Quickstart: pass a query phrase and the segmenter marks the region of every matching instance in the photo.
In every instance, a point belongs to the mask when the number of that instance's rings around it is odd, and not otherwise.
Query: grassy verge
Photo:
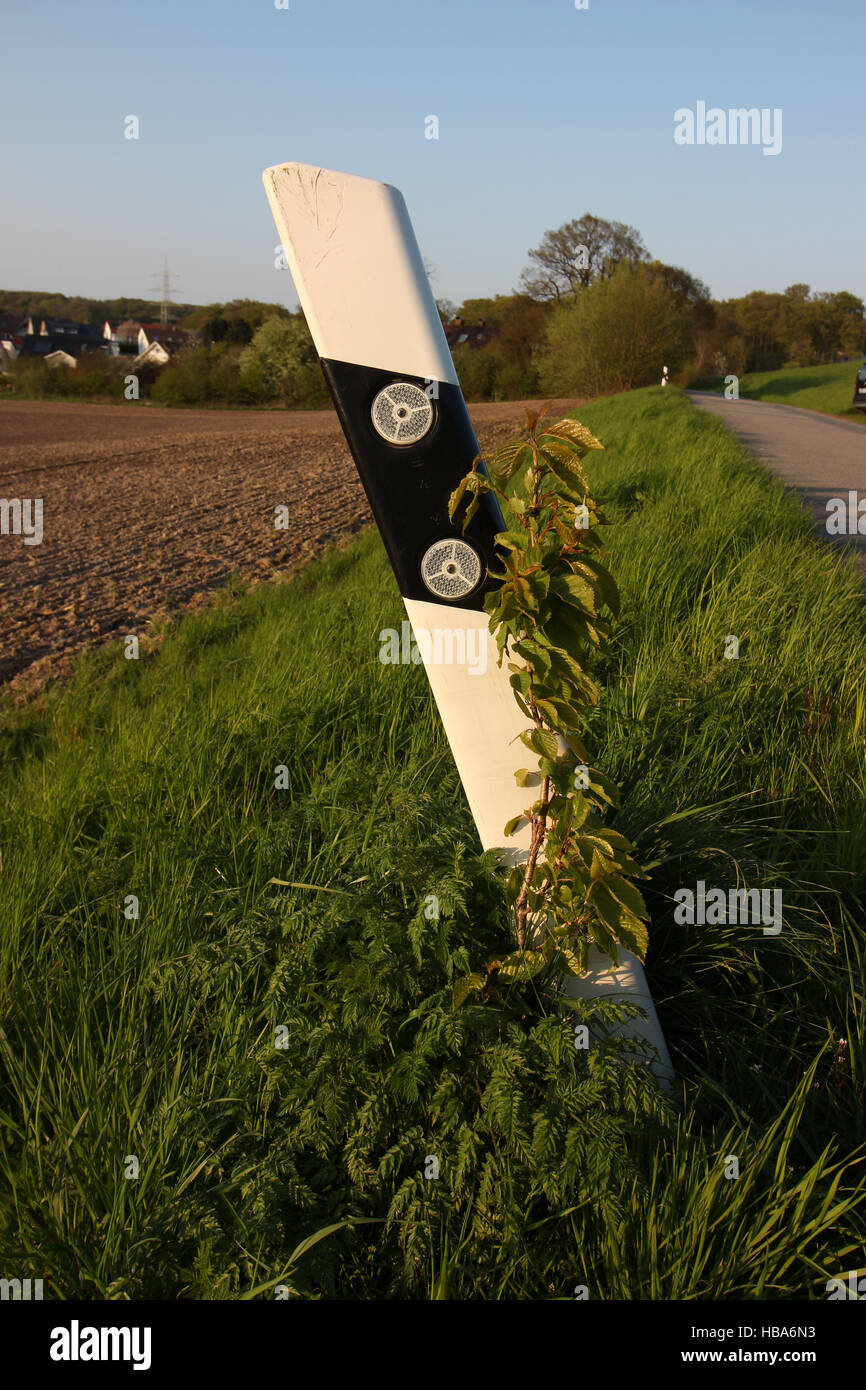
[[[773,372],[749,374],[739,377],[739,392],[741,397],[800,407],[836,415],[849,420],[866,423],[866,414],[853,408],[852,401],[859,362],[836,363],[809,368],[790,368]],[[702,385],[699,389],[724,391],[724,378],[720,377]]]
[[[864,897],[866,893],[866,612],[858,576],[814,542],[807,518],[719,426],[671,389],[637,392],[580,410],[608,451],[590,464],[609,517],[612,566],[623,592],[623,618],[589,739],[625,791],[619,821],[652,867],[650,979],[682,1086],[675,1111],[612,1048],[576,1053],[569,1020],[547,999],[450,1011],[450,981],[505,942],[496,870],[480,851],[421,669],[379,664],[379,631],[401,624],[402,607],[376,535],[328,555],[290,584],[239,593],[177,625],[136,663],[106,652],[83,661],[75,685],[9,717],[0,752],[0,1213],[3,1274],[44,1278],[48,1297],[271,1297],[278,1283],[304,1297],[568,1297],[583,1283],[592,1298],[825,1297],[825,1281],[858,1266],[864,1245]],[[756,927],[675,925],[672,894],[698,881],[784,889],[784,929],[773,938]],[[348,1221],[304,1254],[297,1247],[317,1231]],[[739,637],[739,659],[724,659],[727,636]]]

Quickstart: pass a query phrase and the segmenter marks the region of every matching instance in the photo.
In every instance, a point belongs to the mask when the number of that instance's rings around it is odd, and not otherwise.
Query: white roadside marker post
[[[525,808],[527,793],[514,782],[526,720],[518,707],[483,608],[484,595],[497,585],[487,572],[497,561],[493,537],[505,528],[497,502],[489,494],[465,533],[447,517],[449,496],[480,453],[404,200],[398,189],[383,183],[294,162],[268,168],[262,177],[280,238],[332,398],[390,559],[483,848],[496,850],[509,865],[528,857],[531,826],[506,839],[502,828]],[[587,974],[564,985],[573,998],[609,997],[638,1003],[647,1015],[622,1028],[629,1037],[650,1043],[659,1056],[652,1064],[662,1083],[669,1086],[674,1074],[641,962],[623,949],[618,967],[593,946]],[[487,661],[453,660],[454,650],[484,654]],[[452,637],[462,631],[462,648]]]

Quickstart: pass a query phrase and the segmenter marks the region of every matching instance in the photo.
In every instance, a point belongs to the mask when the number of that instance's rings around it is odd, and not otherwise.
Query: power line
[[[164,326],[168,325],[170,318],[170,310],[174,307],[171,299],[172,289],[171,282],[180,278],[170,273],[167,258],[165,258],[162,273],[155,273],[154,278],[158,280],[161,292],[160,311],[160,323]]]

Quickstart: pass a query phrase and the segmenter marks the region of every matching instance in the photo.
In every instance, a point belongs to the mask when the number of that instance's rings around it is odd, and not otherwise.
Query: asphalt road
[[[728,400],[716,393],[688,392],[690,399],[698,406],[714,414],[766,465],[802,496],[813,517],[817,533],[836,548],[854,547],[858,562],[866,574],[866,426],[795,407],[750,400]],[[851,491],[863,502],[863,515],[858,522],[863,534],[834,536],[827,533],[828,499],[843,499],[847,510]],[[849,510],[849,524],[857,524]]]

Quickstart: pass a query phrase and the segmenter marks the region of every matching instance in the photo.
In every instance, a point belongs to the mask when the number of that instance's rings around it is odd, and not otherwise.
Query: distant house
[[[46,362],[53,353],[62,355],[49,365],[56,365],[67,359],[72,362],[89,353],[100,352],[115,356],[124,353],[134,357],[135,365],[152,364],[163,366],[176,351],[198,344],[200,335],[173,325],[145,324],[130,320],[120,321],[114,326],[107,320],[100,326],[63,319],[27,315],[21,322],[0,315],[0,371],[18,355],[43,358]]]
[[[47,367],[53,370],[62,366],[73,368],[77,368],[77,362],[76,358],[66,351],[61,349],[56,349],[44,355],[44,360]]]
[[[47,361],[51,353],[60,352],[73,361],[83,355],[104,350],[105,344],[100,327],[69,320],[27,316],[19,326],[19,334],[16,340],[18,355],[39,357]]]
[[[458,317],[445,326],[445,333],[449,348],[459,345],[466,345],[472,348],[479,348],[488,344],[497,331],[493,326],[487,325],[485,320],[481,320],[479,324],[471,325],[466,323],[462,317]]]
[[[162,366],[170,360],[170,353],[159,341],[153,340],[133,359],[133,366],[141,366],[149,364]]]
[[[117,356],[120,352],[120,344],[115,330],[107,319],[103,324],[102,331],[102,350],[110,356]]]
[[[199,340],[198,334],[171,324],[166,325],[142,323],[139,327],[145,339],[139,338],[139,353],[143,352],[147,346],[153,343],[158,343],[170,355],[184,348],[195,346]]]
[[[115,326],[111,333],[112,350],[135,354],[136,363],[148,362],[163,365],[176,352],[184,348],[195,346],[199,341],[199,334],[171,325],[122,321]]]
[[[140,340],[142,332],[142,327],[140,323],[130,320],[125,320],[117,323],[112,332],[112,341],[118,343],[118,350],[122,352],[137,352],[141,351]]]
[[[67,332],[49,335],[41,333],[35,334],[27,334],[22,338],[19,353],[22,356],[40,357],[46,359],[52,353],[58,350],[74,358],[100,350],[102,338],[84,337]]]
[[[0,316],[0,371],[5,370],[9,363],[17,357],[21,347],[21,338],[18,332],[19,324],[8,316]]]
[[[96,326],[69,320],[50,318],[40,319],[39,336],[52,338],[75,339],[80,343],[91,343],[94,351],[103,345],[103,330]]]

